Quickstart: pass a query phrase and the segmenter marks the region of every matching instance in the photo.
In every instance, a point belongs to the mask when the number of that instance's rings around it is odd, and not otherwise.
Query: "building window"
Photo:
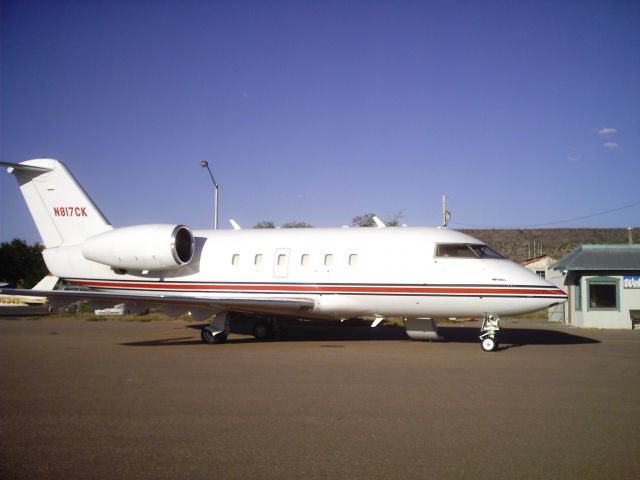
[[[590,306],[592,309],[597,308],[615,308],[617,304],[616,297],[616,288],[615,284],[597,284],[591,283],[589,292]]]
[[[254,259],[254,263],[256,266],[260,266],[262,262],[262,254],[256,254]]]
[[[618,280],[610,277],[595,277],[587,280],[588,286],[589,310],[619,310],[619,297]]]
[[[310,257],[309,254],[303,254],[301,257],[301,265],[304,266],[308,266],[309,264]]]
[[[327,266],[331,266],[333,262],[333,255],[331,254],[326,254],[324,258],[324,265]]]
[[[581,287],[580,280],[578,280],[578,284],[574,285],[575,299],[575,309],[576,311],[580,311],[582,310]]]
[[[349,266],[356,266],[357,264],[357,254],[350,254],[349,257]]]
[[[232,265],[236,266],[239,265],[240,255],[238,254],[234,254],[232,257]]]

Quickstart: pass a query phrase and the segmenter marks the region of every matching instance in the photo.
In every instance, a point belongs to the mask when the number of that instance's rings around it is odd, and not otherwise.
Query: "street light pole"
[[[207,169],[208,171],[214,186],[214,229],[217,230],[218,228],[218,194],[219,186],[216,182],[209,167],[208,162],[204,160],[200,161],[200,166]]]

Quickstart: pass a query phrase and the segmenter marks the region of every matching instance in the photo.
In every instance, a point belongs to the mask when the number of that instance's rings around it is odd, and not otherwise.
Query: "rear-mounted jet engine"
[[[185,225],[150,224],[119,228],[102,233],[89,238],[82,244],[82,253],[85,258],[117,269],[141,271],[148,271],[171,270],[187,264],[193,259],[195,244],[193,234]]]

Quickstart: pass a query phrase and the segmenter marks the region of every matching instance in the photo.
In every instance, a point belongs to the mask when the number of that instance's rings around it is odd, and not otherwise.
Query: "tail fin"
[[[53,159],[35,159],[16,164],[0,162],[0,165],[8,167],[8,171],[15,175],[22,193],[46,248],[82,243],[88,237],[112,229],[111,225],[71,174],[61,162]]]

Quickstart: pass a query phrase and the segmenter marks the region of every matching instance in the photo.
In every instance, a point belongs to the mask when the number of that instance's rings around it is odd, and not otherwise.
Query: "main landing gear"
[[[262,320],[258,320],[254,325],[252,329],[252,333],[256,340],[266,340],[270,339],[274,337],[276,333],[275,325],[271,322]]]
[[[269,340],[275,338],[278,334],[287,330],[288,328],[287,319],[283,317],[271,316],[262,316],[260,317],[254,317],[255,324],[254,322],[252,329],[252,333],[256,340],[262,341],[263,340]]]
[[[237,333],[250,333],[258,340],[266,340],[274,338],[278,332],[287,330],[286,319],[270,316],[264,316],[258,317],[251,315],[234,312],[220,312],[215,317],[211,324],[202,328],[201,333],[202,342],[208,344],[218,344],[226,342],[228,334],[230,333],[229,323],[234,322]]]
[[[203,343],[209,344],[213,344],[224,343],[227,339],[227,335],[223,332],[215,333],[211,326],[205,326],[201,331],[201,338]]]
[[[228,312],[221,312],[216,315],[212,323],[202,328],[201,335],[202,342],[208,344],[218,344],[226,342],[229,330]]]
[[[480,337],[482,349],[487,352],[497,351],[499,344],[496,337],[496,333],[499,329],[499,317],[492,315],[486,315],[483,320]]]

